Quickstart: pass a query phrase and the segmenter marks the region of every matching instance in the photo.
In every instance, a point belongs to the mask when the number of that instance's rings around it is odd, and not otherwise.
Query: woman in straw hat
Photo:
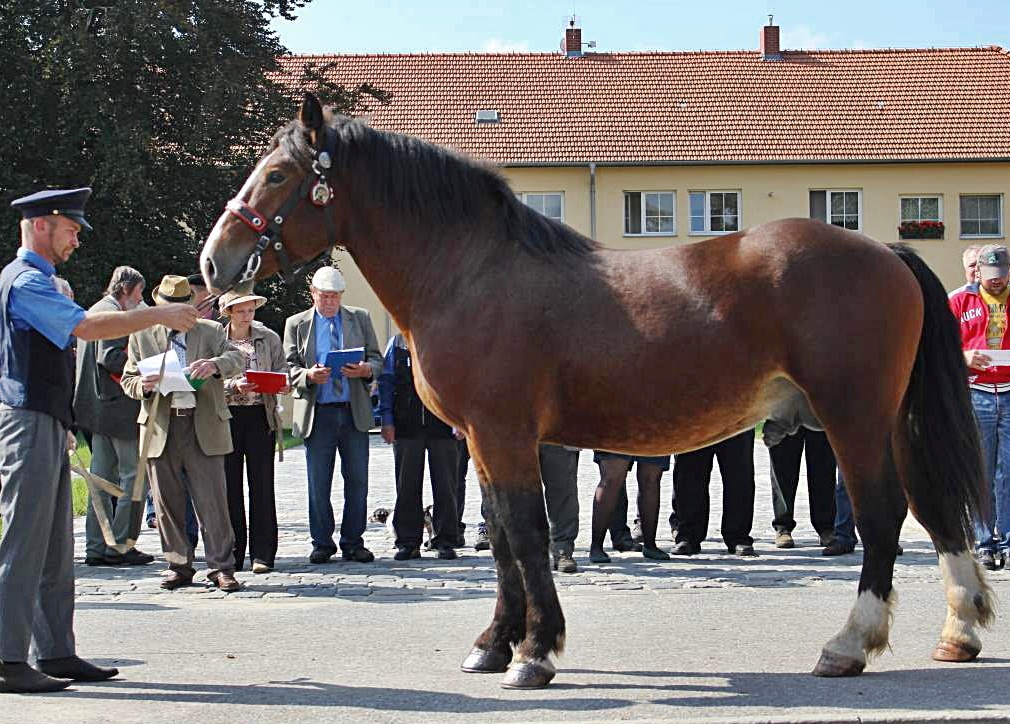
[[[273,442],[280,438],[281,424],[277,395],[288,392],[287,379],[276,393],[263,392],[256,383],[250,381],[244,373],[225,381],[225,398],[232,416],[231,423],[234,450],[225,460],[229,511],[235,536],[234,554],[237,571],[243,568],[246,553],[247,531],[243,485],[243,463],[247,470],[249,491],[249,518],[248,533],[249,555],[254,573],[265,573],[273,569],[278,542],[274,486]],[[245,355],[244,371],[255,370],[287,374],[288,369],[280,338],[277,334],[255,319],[255,310],[267,303],[265,298],[248,291],[236,290],[224,294],[219,303],[229,342]]]

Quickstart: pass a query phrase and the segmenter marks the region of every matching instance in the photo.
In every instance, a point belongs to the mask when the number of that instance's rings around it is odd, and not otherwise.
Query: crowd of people
[[[396,561],[419,559],[425,544],[440,559],[453,559],[465,544],[463,515],[469,456],[465,436],[427,409],[416,389],[411,351],[402,334],[392,337],[382,353],[368,311],[343,304],[346,282],[336,267],[322,267],[311,278],[312,307],[287,319],[282,336],[254,319],[267,300],[248,287],[230,291],[210,306],[199,275],[165,275],[144,301],[148,282],[138,270],[123,265],[113,270],[105,296],[85,312],[54,272],[78,247],[89,189],[40,192],[13,202],[22,215],[21,248],[0,277],[0,508],[4,525],[0,548],[0,691],[53,691],[77,681],[101,681],[119,673],[77,658],[73,633],[73,537],[68,452],[81,432],[92,447],[91,472],[123,490],[118,499],[94,487],[87,514],[85,564],[96,566],[150,565],[156,557],[135,547],[142,519],[157,528],[166,567],[160,586],[170,590],[193,583],[196,541],[202,538],[209,581],[226,592],[242,588],[234,573],[248,564],[255,575],[273,571],[279,542],[274,485],[275,458],[284,455],[280,395],[292,396],[292,434],[305,440],[311,564],[326,564],[339,553],[343,560],[369,564],[376,557],[364,544],[368,506],[369,433],[374,421],[372,395],[377,395],[381,437],[393,447],[396,501],[392,514]],[[600,450],[592,452],[601,474],[592,505],[589,557],[596,564],[610,561],[604,543],[658,562],[699,553],[709,531],[709,488],[714,460],[719,464],[723,488],[720,533],[728,555],[754,557],[755,429],[709,446],[674,456],[644,457]],[[950,305],[958,322],[994,505],[992,516],[976,521],[977,560],[992,571],[1004,565],[1010,545],[1010,360],[993,351],[1010,349],[1006,337],[1010,253],[1001,245],[965,251],[966,285],[950,294]],[[792,549],[800,463],[805,454],[811,521],[826,556],[850,554],[857,543],[853,512],[827,436],[816,430],[781,431],[768,426],[775,547]],[[578,449],[542,443],[539,454],[554,569],[565,574],[579,570],[574,547],[579,532]],[[668,551],[658,545],[661,476],[672,468],[673,490],[669,525],[674,544]],[[344,491],[339,530],[330,499],[337,457]],[[638,516],[628,525],[627,475],[636,467]],[[479,551],[491,547],[487,526],[481,519],[471,544]],[[422,505],[425,460],[432,489],[430,516]],[[151,481],[148,514],[134,491]]]

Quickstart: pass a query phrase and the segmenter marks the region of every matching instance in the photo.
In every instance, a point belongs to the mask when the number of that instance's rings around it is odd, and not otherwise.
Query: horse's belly
[[[820,425],[811,412],[804,393],[788,378],[777,376],[744,393],[721,400],[704,397],[693,406],[681,404],[671,406],[666,410],[657,405],[645,410],[632,409],[632,414],[621,420],[605,415],[596,417],[577,415],[562,421],[557,432],[546,437],[544,441],[587,448],[647,456],[689,452],[720,442],[752,428],[764,421],[770,421],[765,436],[767,444],[773,444],[802,426],[820,430]]]

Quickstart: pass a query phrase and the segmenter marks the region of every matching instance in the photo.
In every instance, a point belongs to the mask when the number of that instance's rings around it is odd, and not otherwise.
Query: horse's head
[[[205,242],[200,259],[200,268],[210,288],[218,294],[240,282],[266,277],[279,270],[289,282],[293,278],[295,268],[308,262],[337,243],[333,192],[330,175],[335,139],[332,129],[327,128],[322,107],[315,96],[306,93],[299,117],[278,131],[270,146],[236,196],[230,201]]]

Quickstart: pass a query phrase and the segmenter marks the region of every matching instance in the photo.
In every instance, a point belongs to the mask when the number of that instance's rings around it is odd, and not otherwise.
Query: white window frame
[[[677,193],[673,190],[643,190],[641,191],[625,191],[622,196],[622,200],[626,209],[628,195],[634,194],[640,196],[640,232],[629,232],[627,224],[627,220],[622,212],[622,224],[625,237],[634,237],[677,236]],[[649,194],[655,194],[659,195],[666,194],[671,196],[673,214],[671,218],[672,222],[672,229],[668,231],[661,231],[655,232],[646,231],[647,223],[645,196]]]
[[[704,190],[696,189],[688,192],[688,216],[689,220],[688,231],[688,236],[720,236],[739,232],[743,228],[742,219],[742,192],[738,189],[720,189]],[[737,211],[737,229],[725,231],[711,231],[711,194],[732,194],[736,195]],[[704,230],[693,230],[693,222],[694,217],[691,213],[690,203],[692,194],[704,194]]]
[[[519,194],[520,199],[525,205],[529,206],[543,215],[564,223],[565,219],[565,195],[563,191],[537,191],[535,192],[523,192]],[[537,196],[541,197],[550,196],[558,196],[560,199],[560,204],[561,214],[560,218],[550,217],[535,207],[530,205],[529,200],[530,196]]]
[[[810,188],[809,192],[822,192],[826,193],[825,200],[826,223],[831,224],[831,194],[857,193],[857,227],[855,231],[863,232],[863,212],[862,189],[848,188]],[[809,203],[809,193],[808,194],[808,205]],[[845,228],[844,226],[836,225]]]
[[[959,238],[964,239],[984,239],[1003,238],[1005,226],[1004,215],[1004,197],[1002,193],[960,193],[958,196],[958,228]],[[996,234],[966,234],[962,233],[961,202],[964,197],[985,197],[987,196],[995,196],[998,200],[999,227]]]
[[[944,221],[943,194],[899,194],[898,219],[899,225],[906,221],[922,221],[926,220],[943,222],[946,225]],[[921,216],[921,199],[936,199],[938,203],[938,219],[923,219]],[[902,202],[907,199],[920,199],[919,208],[920,216],[914,219],[905,219],[902,215]]]

